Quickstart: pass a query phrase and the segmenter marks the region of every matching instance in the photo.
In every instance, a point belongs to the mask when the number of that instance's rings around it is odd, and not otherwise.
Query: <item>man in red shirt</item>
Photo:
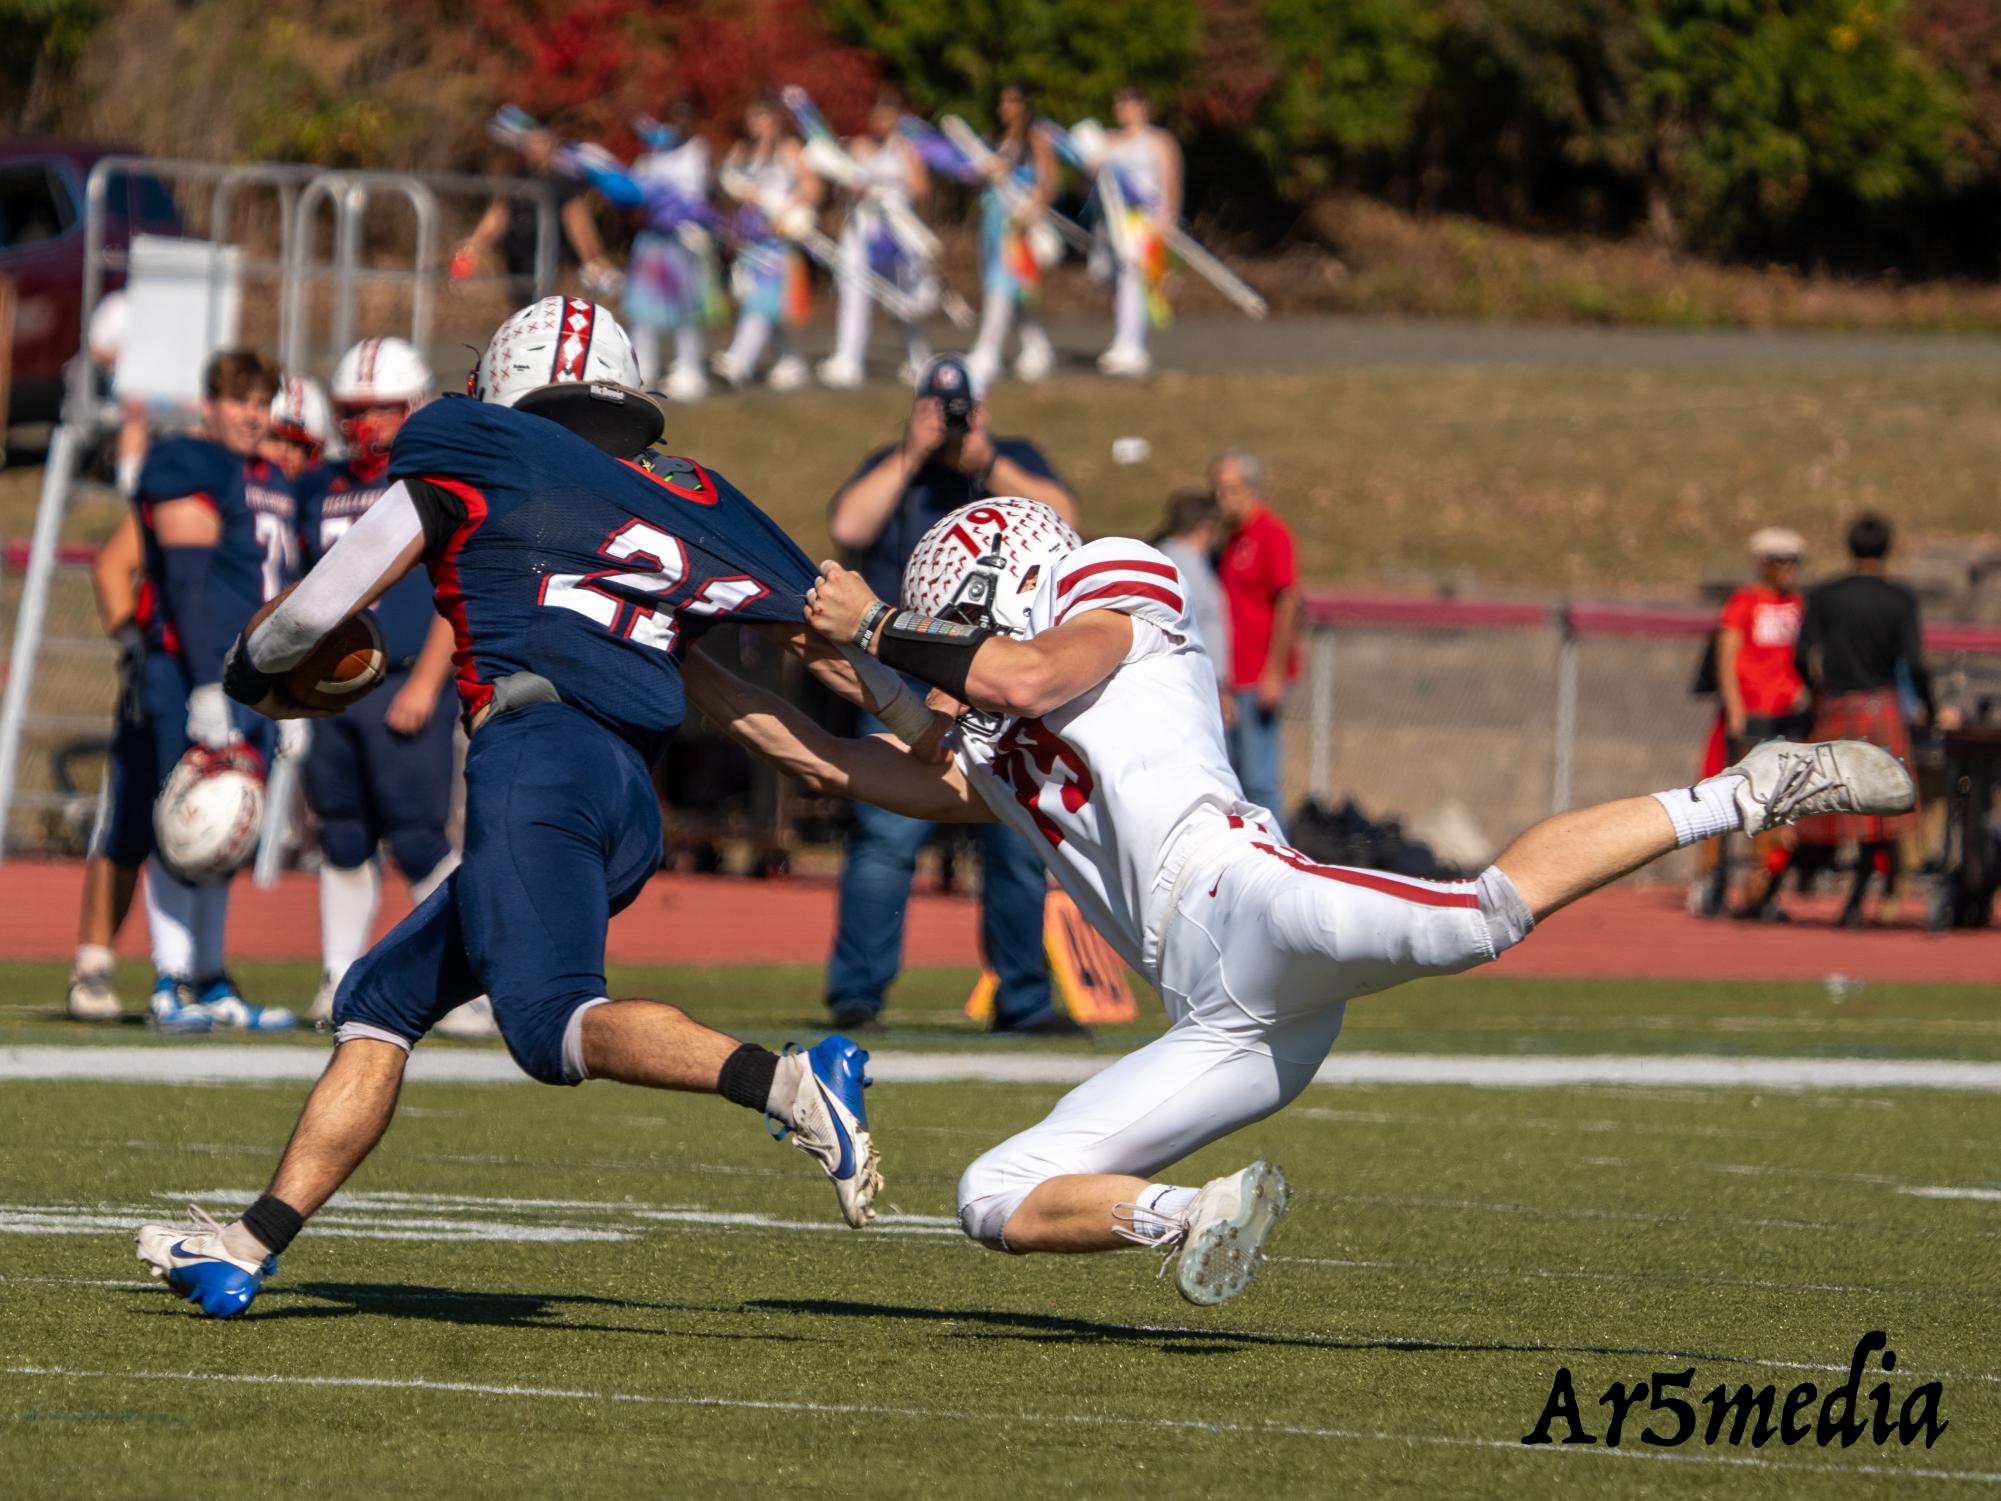
[[[1280,706],[1287,686],[1297,674],[1298,595],[1295,542],[1289,529],[1267,506],[1262,466],[1252,454],[1232,449],[1220,454],[1210,465],[1210,480],[1228,536],[1219,557],[1218,572],[1226,602],[1232,642],[1228,678],[1233,693],[1225,704],[1230,758],[1248,800],[1277,814],[1280,791]]]
[[[1723,762],[1734,761],[1758,743],[1774,739],[1804,739],[1810,727],[1808,691],[1793,659],[1805,603],[1796,583],[1805,544],[1798,534],[1788,529],[1768,526],[1752,536],[1750,547],[1759,580],[1735,591],[1723,607],[1716,642],[1716,674],[1720,701],[1719,732]],[[1792,831],[1774,829],[1753,840],[1753,860],[1738,915],[1747,918],[1776,918],[1775,895],[1794,846]],[[1720,910],[1724,875],[1720,852],[1704,910]]]

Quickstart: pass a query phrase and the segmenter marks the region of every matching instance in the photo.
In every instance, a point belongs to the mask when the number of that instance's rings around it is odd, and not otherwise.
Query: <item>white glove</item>
[[[310,746],[311,733],[308,720],[301,719],[285,719],[277,721],[277,755],[286,759],[302,758]]]
[[[191,742],[212,750],[222,749],[239,737],[231,722],[229,702],[220,683],[199,686],[189,694],[186,733]]]
[[[774,227],[783,238],[795,241],[803,240],[812,234],[817,222],[814,210],[808,205],[801,203],[792,203],[782,210],[773,221]]]

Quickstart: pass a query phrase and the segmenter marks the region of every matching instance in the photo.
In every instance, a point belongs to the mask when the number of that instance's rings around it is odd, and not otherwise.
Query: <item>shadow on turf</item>
[[[660,1311],[675,1313],[728,1313],[735,1309],[572,1294],[490,1293],[404,1284],[368,1284],[307,1282],[273,1286],[253,1310],[239,1316],[238,1322],[251,1323],[342,1318],[361,1314],[475,1326],[573,1332],[797,1342],[806,1335],[729,1333],[574,1321],[566,1315],[577,1309]],[[184,1316],[185,1311],[177,1306],[169,1312]]]
[[[1094,1341],[1153,1344],[1166,1354],[1218,1354],[1258,1346],[1303,1347],[1361,1352],[1591,1355],[1649,1357],[1755,1364],[1765,1363],[1724,1354],[1655,1348],[1542,1344],[1489,1341],[1470,1342],[1392,1338],[1347,1340],[1321,1335],[1288,1335],[1253,1331],[1111,1324],[1072,1317],[996,1310],[941,1309],[820,1300],[756,1300],[743,1304],[744,1309],[835,1317],[914,1320],[986,1326],[966,1332],[972,1337],[1067,1343]]]

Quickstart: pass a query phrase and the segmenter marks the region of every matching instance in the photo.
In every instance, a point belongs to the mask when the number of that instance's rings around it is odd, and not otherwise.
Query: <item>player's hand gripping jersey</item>
[[[181,658],[186,650],[173,625],[182,602],[176,599],[153,523],[157,505],[192,497],[215,509],[221,532],[207,567],[205,587],[215,635],[214,664],[188,662],[200,681],[220,667],[220,650],[239,633],[256,609],[289,582],[297,567],[293,495],[282,474],[264,459],[239,457],[220,444],[196,435],[162,439],[147,455],[133,498],[142,524],[146,576],[139,622],[150,648]]]
[[[1038,719],[1006,719],[993,734],[967,728],[960,753],[961,767],[994,813],[1035,841],[1082,912],[1129,964],[1151,977],[1157,975],[1160,928],[1175,873],[1193,848],[1227,825],[1228,816],[1279,827],[1269,812],[1246,803],[1229,764],[1216,705],[1215,678],[1188,610],[1178,570],[1162,553],[1133,539],[1109,537],[1074,550],[1043,571],[1027,617],[1030,637],[1095,610],[1123,611],[1133,620],[1133,646],[1116,671],[1097,687]]]
[[[546,679],[563,699],[653,756],[684,717],[680,662],[688,632],[718,617],[796,623],[817,570],[775,523],[725,480],[688,460],[655,455],[655,473],[607,455],[552,421],[494,404],[457,399],[434,402],[410,417],[394,444],[389,475],[407,482],[421,514],[437,608],[455,627],[458,688],[469,721],[491,702],[498,680],[525,672]]]

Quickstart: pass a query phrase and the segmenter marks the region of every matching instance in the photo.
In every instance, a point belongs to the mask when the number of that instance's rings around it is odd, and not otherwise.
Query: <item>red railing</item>
[[[1690,607],[1607,604],[1542,605],[1526,602],[1431,598],[1338,592],[1315,592],[1304,597],[1302,616],[1308,626],[1356,626],[1401,629],[1462,631],[1559,627],[1573,634],[1694,638],[1708,634],[1717,625],[1717,611]],[[1933,652],[2001,653],[2001,627],[1966,623],[1936,623],[1925,626],[1924,641]]]

